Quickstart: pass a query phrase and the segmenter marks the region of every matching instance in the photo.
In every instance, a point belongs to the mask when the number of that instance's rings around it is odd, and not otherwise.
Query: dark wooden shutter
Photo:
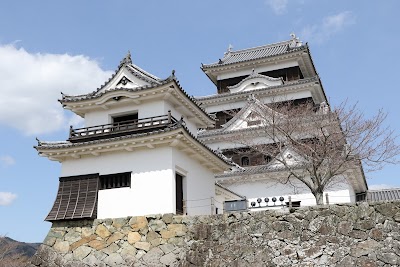
[[[59,187],[56,199],[50,212],[46,218],[47,221],[89,218],[97,218],[97,202],[99,186],[99,174],[88,174],[84,175],[67,177],[60,177]]]

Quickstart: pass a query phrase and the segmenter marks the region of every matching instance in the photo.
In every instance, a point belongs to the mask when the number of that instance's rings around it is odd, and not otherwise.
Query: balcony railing
[[[73,129],[71,125],[68,141],[73,142],[78,142],[91,141],[101,139],[116,137],[138,133],[148,132],[167,127],[174,123],[178,121],[173,117],[172,117],[170,111],[167,115],[145,118],[140,119],[109,124],[100,125],[88,127]]]

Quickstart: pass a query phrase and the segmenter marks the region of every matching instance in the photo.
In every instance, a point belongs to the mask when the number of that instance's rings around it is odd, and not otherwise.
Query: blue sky
[[[129,49],[133,62],[148,71],[161,78],[169,76],[173,68],[185,91],[194,96],[212,94],[217,91],[200,69],[201,63],[212,63],[222,57],[230,43],[234,49],[241,49],[290,39],[289,33],[294,32],[303,41],[309,43],[314,62],[330,101],[334,105],[347,99],[352,103],[358,102],[368,117],[382,107],[388,114],[387,124],[400,134],[398,103],[400,95],[397,79],[399,57],[396,49],[400,43],[399,18],[400,2],[396,0],[376,1],[357,0],[353,1],[289,0],[217,1],[213,0],[193,1],[180,0],[162,1],[130,1],[126,0],[106,1],[33,1],[7,0],[2,2],[0,10],[0,118],[0,235],[7,235],[17,240],[29,242],[42,242],[51,224],[43,221],[51,207],[57,190],[60,164],[38,156],[33,147],[36,143],[35,137],[44,140],[66,140],[69,124],[78,124],[80,120],[62,109],[58,101],[61,91],[68,94],[79,94],[93,91],[103,83],[116,68]],[[400,166],[388,166],[381,171],[367,174],[370,187],[400,187]]]

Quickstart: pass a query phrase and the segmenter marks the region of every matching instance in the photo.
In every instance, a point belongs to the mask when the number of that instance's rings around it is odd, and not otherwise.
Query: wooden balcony
[[[171,116],[170,111],[167,115],[145,118],[134,120],[96,126],[73,129],[71,125],[68,142],[69,141],[74,143],[79,142],[83,142],[116,137],[133,134],[149,132],[165,128],[177,122],[175,118]]]

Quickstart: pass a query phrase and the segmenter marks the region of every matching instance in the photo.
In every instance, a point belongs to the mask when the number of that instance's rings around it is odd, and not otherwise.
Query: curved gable
[[[282,79],[283,78],[275,78],[259,74],[254,73],[254,70],[253,73],[249,76],[237,84],[233,86],[228,86],[228,90],[229,89],[231,93],[235,93],[249,91],[260,89],[263,89],[267,87],[283,85],[284,83]]]

